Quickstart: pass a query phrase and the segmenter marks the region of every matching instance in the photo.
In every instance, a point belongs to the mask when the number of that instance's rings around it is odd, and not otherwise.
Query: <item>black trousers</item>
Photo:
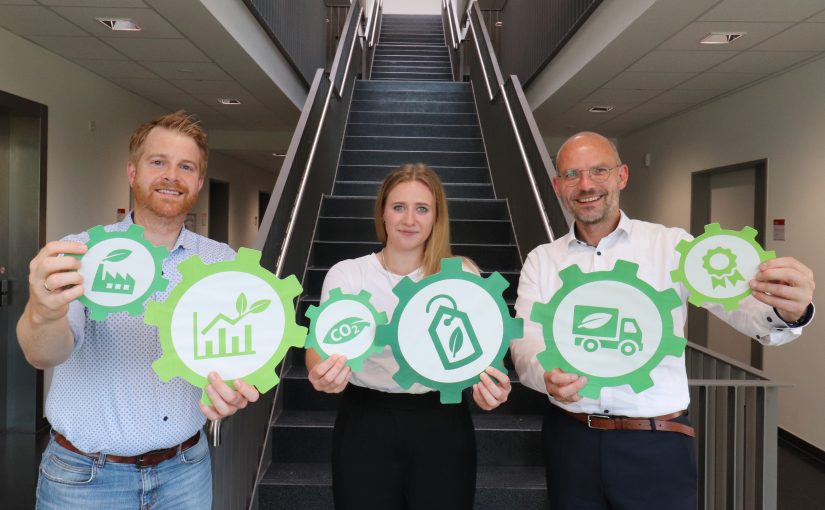
[[[693,438],[675,432],[653,431],[620,431],[591,429],[568,415],[560,408],[548,402],[542,430],[543,448],[547,470],[546,474],[550,507],[554,510],[627,510],[648,509],[697,510],[697,469]],[[673,421],[690,424],[686,416],[681,416]]]
[[[476,458],[474,430],[466,401],[457,405],[442,405],[436,392],[420,395],[387,393],[366,389],[350,384],[343,393],[334,429],[332,462],[334,502],[337,510],[359,509],[404,510],[472,510],[476,475]]]

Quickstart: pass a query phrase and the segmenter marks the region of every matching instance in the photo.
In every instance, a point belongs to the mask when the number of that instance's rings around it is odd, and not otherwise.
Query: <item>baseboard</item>
[[[778,439],[787,443],[795,448],[802,453],[825,466],[825,451],[815,446],[787,431],[781,428],[778,428]]]

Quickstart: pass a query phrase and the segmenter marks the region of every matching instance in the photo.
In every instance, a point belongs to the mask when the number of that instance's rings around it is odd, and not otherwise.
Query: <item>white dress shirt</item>
[[[673,282],[669,273],[678,267],[679,255],[675,248],[680,241],[693,239],[685,230],[630,219],[622,212],[618,227],[594,247],[576,239],[574,230],[552,243],[539,246],[530,253],[521,272],[516,305],[517,316],[524,319],[524,338],[511,343],[512,358],[522,383],[545,394],[544,371],[535,356],[546,349],[542,327],[529,319],[534,302],[547,303],[562,284],[558,272],[576,263],[583,273],[612,270],[617,260],[626,260],[640,265],[637,276],[659,291],[675,287],[683,303],[672,312],[674,336],[683,337],[687,312],[686,301],[689,293],[684,286]],[[573,404],[560,404],[550,397],[551,401],[569,411],[637,417],[650,417],[664,415],[687,408],[690,401],[684,355],[680,357],[667,356],[650,372],[654,385],[637,394],[627,385],[603,388],[598,399],[584,398]],[[705,304],[705,308],[741,332],[766,345],[776,345],[788,342],[800,336],[802,328],[789,328],[771,307],[748,295],[736,311],[726,311],[719,304]]]

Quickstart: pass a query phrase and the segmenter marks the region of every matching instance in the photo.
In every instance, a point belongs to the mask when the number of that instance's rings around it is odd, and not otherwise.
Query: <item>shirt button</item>
[[[605,414],[609,414],[610,411],[608,409],[604,409],[603,411]]]
[[[601,251],[597,251],[596,254],[599,256],[601,256],[602,252],[601,254]]]
[[[768,317],[766,318],[768,322],[772,322],[772,318],[770,317]]]

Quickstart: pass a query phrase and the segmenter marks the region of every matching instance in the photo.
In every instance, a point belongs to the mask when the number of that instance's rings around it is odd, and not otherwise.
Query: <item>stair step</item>
[[[484,152],[483,140],[479,138],[447,138],[395,136],[345,136],[343,150],[385,150],[408,151],[449,151],[472,152]]]
[[[455,243],[477,243],[488,242],[494,244],[510,244],[514,243],[511,225],[508,220],[450,220],[451,241]],[[372,242],[376,241],[374,218],[328,217],[320,217],[316,231],[316,239],[327,241],[355,241]]]
[[[359,89],[354,91],[353,99],[359,101],[392,101],[403,102],[407,101],[424,102],[441,102],[474,103],[474,98],[473,93],[470,89],[455,92],[435,91],[405,90],[369,90]]]
[[[424,81],[409,80],[390,83],[371,80],[357,80],[355,86],[355,90],[408,91],[424,91],[447,92],[468,92],[472,93],[471,84],[466,82],[454,82],[436,83]]]
[[[506,200],[496,199],[487,199],[483,200],[475,199],[448,199],[448,208],[451,219],[495,219],[510,218]],[[329,216],[373,217],[375,197],[346,197],[325,195],[321,207],[321,215]]]
[[[338,170],[337,179],[345,181],[382,181],[395,167],[391,165],[340,165]],[[470,183],[489,182],[489,170],[485,167],[433,167],[433,169],[438,175],[442,182],[447,183],[470,182]]]
[[[412,79],[421,80],[444,81],[452,81],[452,75],[448,73],[432,73],[410,72],[374,72],[369,76],[374,80],[404,80],[404,81]]]
[[[351,104],[351,111],[366,112],[409,113],[461,113],[474,114],[476,110],[474,102],[437,101],[408,101],[388,100],[384,99],[378,100],[373,99],[371,100],[353,100]]]
[[[447,113],[419,112],[413,113],[381,112],[370,112],[350,111],[349,122],[356,123],[385,124],[408,124],[454,126],[456,125],[465,126],[478,126],[477,115],[468,113]]]
[[[474,244],[453,243],[453,250],[456,255],[466,256],[470,258],[483,268],[496,268],[501,271],[515,271],[520,269],[521,262],[516,244],[510,245]],[[329,267],[341,260],[355,258],[379,251],[383,247],[378,242],[349,242],[327,241],[314,241],[311,249],[310,264],[316,266],[325,266]]]
[[[366,164],[389,165],[399,165],[405,163],[423,163],[433,166],[467,166],[472,167],[487,166],[485,152],[462,152],[428,151],[355,150],[354,150],[342,150],[340,164]]]
[[[492,185],[488,183],[445,183],[444,186],[446,197],[463,198],[494,198]],[[381,181],[337,181],[334,186],[333,195],[362,196],[376,196],[381,184]]]
[[[423,55],[424,56],[402,55],[376,55],[373,61],[373,65],[379,64],[382,65],[406,65],[410,64],[431,65],[450,65],[450,61],[449,56]]]
[[[347,135],[352,136],[393,136],[426,137],[435,138],[439,137],[452,138],[481,138],[481,132],[478,126],[452,126],[448,125],[404,124],[385,124],[355,123],[349,122],[347,129]]]

